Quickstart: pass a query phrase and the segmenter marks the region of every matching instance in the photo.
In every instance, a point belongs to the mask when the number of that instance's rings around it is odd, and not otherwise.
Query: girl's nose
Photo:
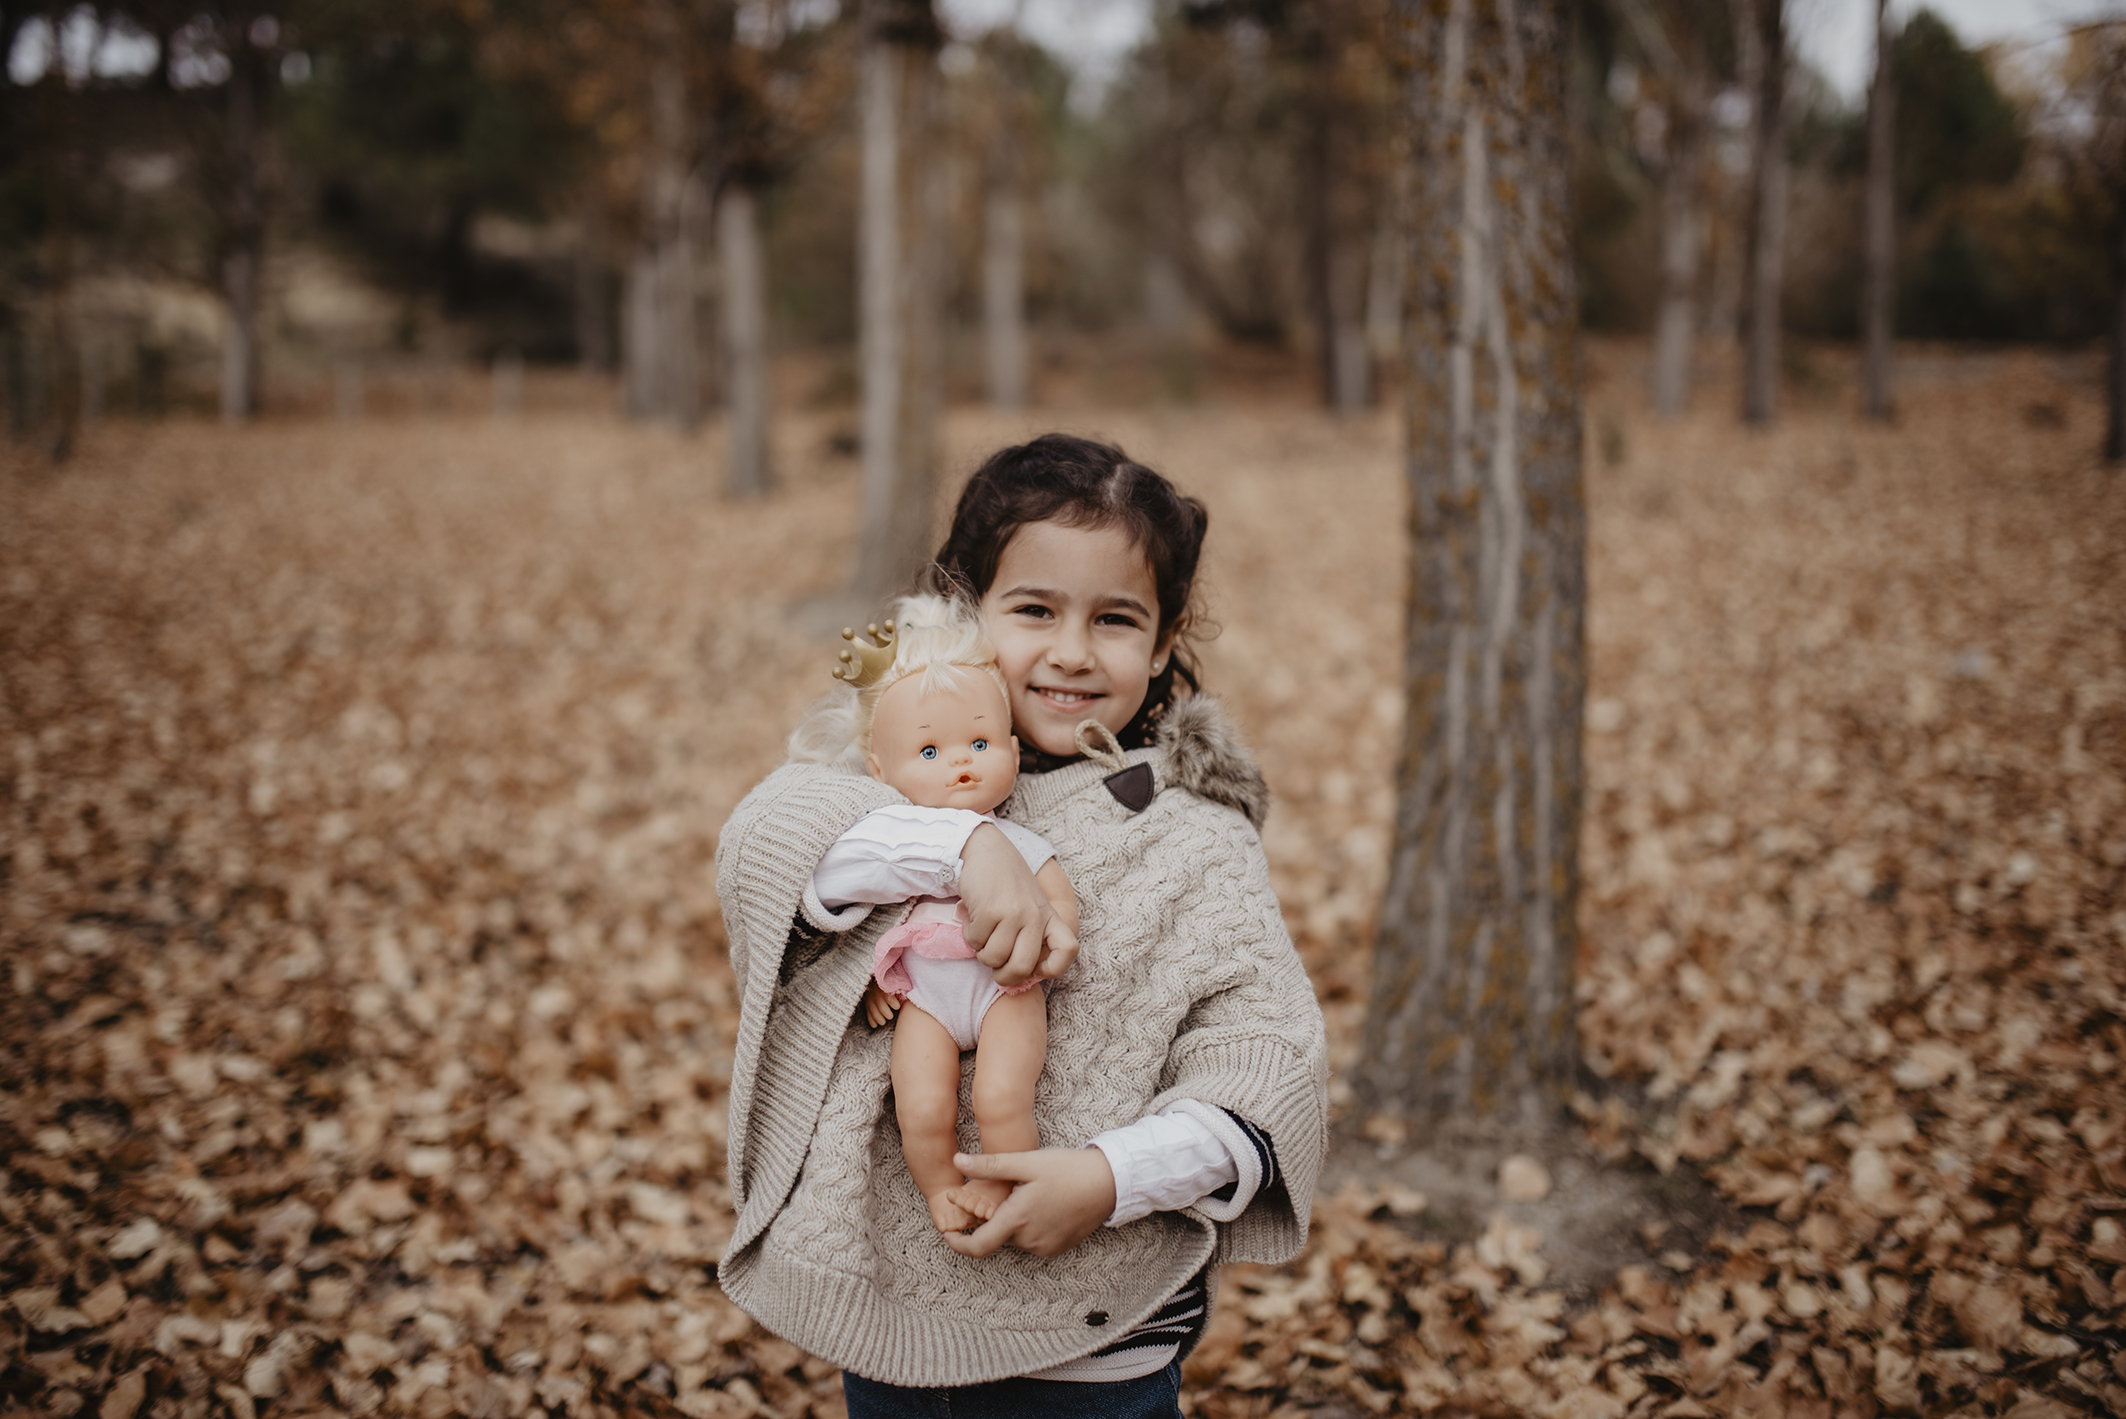
[[[1050,642],[1049,659],[1059,670],[1074,671],[1089,668],[1092,663],[1089,637],[1082,627],[1066,624]]]

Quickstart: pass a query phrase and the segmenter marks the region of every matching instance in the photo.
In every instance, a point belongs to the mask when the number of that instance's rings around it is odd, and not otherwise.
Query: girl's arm
[[[1043,1257],[1066,1251],[1103,1226],[1121,1226],[1156,1212],[1196,1208],[1220,1223],[1235,1219],[1278,1177],[1274,1151],[1266,1133],[1223,1109],[1185,1099],[1135,1124],[1101,1133],[1082,1149],[1053,1148],[1014,1154],[960,1155],[954,1162],[970,1177],[1004,1178],[1020,1184],[992,1220],[966,1236],[947,1235],[948,1246],[970,1257],[986,1256],[1007,1244]]]

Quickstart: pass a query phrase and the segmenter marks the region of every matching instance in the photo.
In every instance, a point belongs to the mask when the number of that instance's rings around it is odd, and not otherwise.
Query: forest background
[[[731,1219],[721,1144],[736,1007],[709,866],[718,826],[823,681],[862,538],[864,17],[832,2],[315,0],[269,7],[0,4],[0,312],[8,422],[0,485],[0,1402],[47,1414],[838,1414],[836,1372],[755,1328],[714,1285]],[[1112,436],[1211,505],[1209,682],[1245,726],[1276,797],[1264,848],[1330,1026],[1337,1163],[1306,1254],[1287,1268],[1231,1268],[1183,1394],[1191,1414],[2056,1415],[2126,1411],[2126,952],[2126,503],[2104,449],[2121,224],[2117,28],[2104,15],[1981,51],[1920,7],[1894,8],[1894,417],[1862,416],[1866,115],[1797,62],[1786,77],[1777,415],[1743,423],[1753,164],[1749,5],[1618,0],[1572,6],[1568,76],[1587,516],[1588,669],[1572,1126],[1463,1178],[1352,1094],[1394,814],[1406,576],[1399,112],[1384,5],[1155,4],[1145,42],[1096,85],[1006,29],[936,35],[934,135],[920,147],[939,283],[937,508],[984,452],[1050,426]]]
[[[5,169],[0,181],[0,325],[13,432],[121,408],[147,412],[201,407],[222,385],[231,260],[249,256],[261,366],[236,406],[356,407],[464,364],[619,371],[631,412],[696,423],[730,376],[720,329],[720,199],[758,194],[758,270],[773,349],[804,366],[781,398],[813,403],[854,398],[859,169],[854,8],[822,3],[307,2],[288,6],[14,6],[0,8]],[[1193,398],[1208,360],[1296,356],[1313,366],[1331,403],[1370,403],[1399,340],[1393,93],[1376,4],[1218,3],[1158,5],[1148,37],[1104,83],[1090,84],[1005,26],[958,36],[940,52],[943,112],[932,159],[941,186],[949,390],[978,396],[997,356],[981,336],[1000,192],[1020,211],[1018,283],[1033,372],[1090,371],[1099,390]],[[2101,337],[2111,325],[2117,183],[2101,159],[2105,29],[2061,27],[1977,53],[1923,6],[1896,26],[1895,327],[1900,338],[2072,343]],[[1687,281],[1697,331],[1719,339],[1743,322],[1749,155],[1746,39],[1721,4],[1679,8],[1649,29],[1647,4],[1574,7],[1571,90],[1579,310],[1589,332],[1651,332],[1661,303],[1663,197],[1680,162],[1701,252]],[[1806,340],[1850,340],[1860,331],[1866,114],[1797,63],[1784,142],[1791,172],[1782,323],[1795,337],[1788,374],[1809,377]],[[662,371],[683,358],[694,368],[667,391]]]

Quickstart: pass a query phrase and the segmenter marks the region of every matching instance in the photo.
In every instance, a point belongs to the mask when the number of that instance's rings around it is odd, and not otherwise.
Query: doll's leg
[[[943,1232],[963,1231],[978,1220],[949,1195],[965,1181],[951,1161],[957,1149],[958,1092],[960,1075],[959,1050],[952,1036],[937,1019],[911,1003],[903,1006],[897,1019],[890,1063],[897,1119],[910,1174],[927,1201],[934,1224]]]
[[[973,1108],[984,1154],[1034,1151],[1041,1146],[1033,1114],[1036,1087],[1046,1060],[1046,992],[1036,989],[999,997],[984,1014],[977,1049],[973,1090]],[[977,1178],[961,1184],[949,1196],[980,1219],[992,1217],[1014,1187],[1009,1181]]]

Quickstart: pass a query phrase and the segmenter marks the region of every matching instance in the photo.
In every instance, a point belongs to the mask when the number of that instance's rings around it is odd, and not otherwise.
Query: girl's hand
[[[955,1156],[954,1164],[968,1179],[995,1178],[1018,1184],[992,1217],[971,1233],[946,1233],[944,1239],[953,1250],[972,1259],[987,1256],[1006,1244],[1043,1258],[1069,1251],[1099,1228],[1114,1211],[1116,1197],[1113,1173],[1102,1150],[1090,1147],[1081,1149],[1046,1148],[1030,1152]]]
[[[1009,987],[1027,980],[1035,971],[1053,912],[1048,899],[1008,837],[986,822],[971,834],[961,852],[962,867],[958,891],[970,919],[964,935],[983,963],[993,969],[998,985]]]
[[[876,1029],[893,1020],[902,1003],[901,997],[887,993],[874,981],[868,985],[864,998],[864,1010],[869,1027]]]
[[[1069,970],[1079,954],[1078,928],[1079,916],[1075,893],[1059,863],[1051,858],[1036,875],[1036,881],[1049,900],[1054,914],[1045,937],[1043,954],[1036,973],[1042,979],[1055,980]]]
[[[1053,980],[1061,977],[1074,963],[1079,953],[1079,943],[1071,928],[1059,916],[1051,921],[1045,940],[1044,950],[1036,974],[1042,979]]]

